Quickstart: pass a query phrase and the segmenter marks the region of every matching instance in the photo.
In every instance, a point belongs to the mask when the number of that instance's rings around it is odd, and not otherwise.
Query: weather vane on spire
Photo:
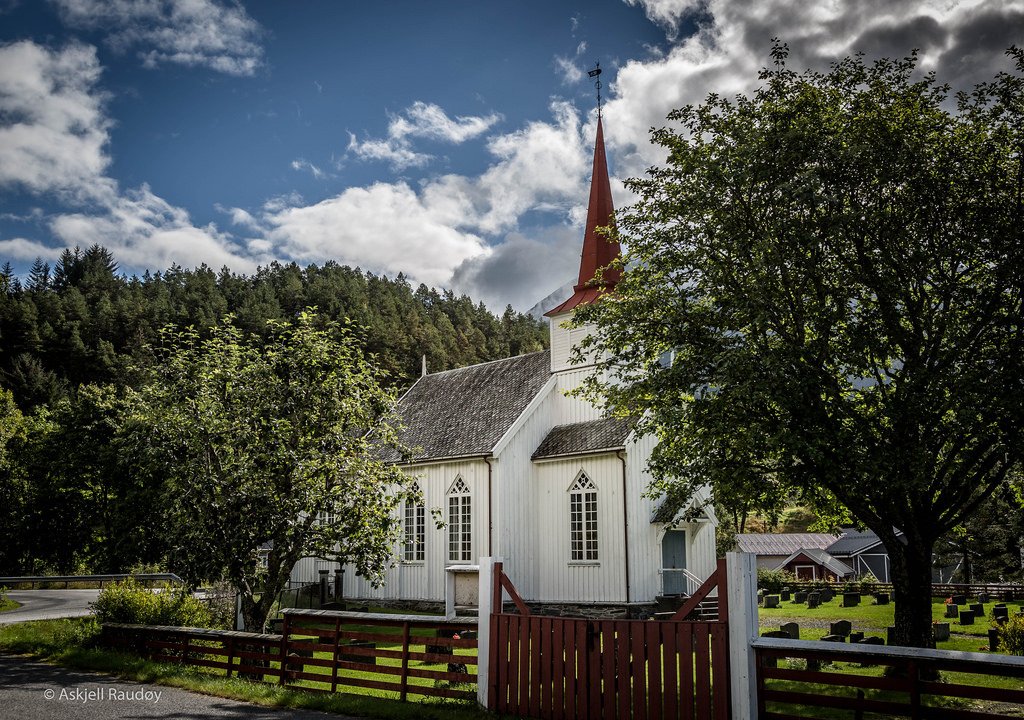
[[[595,85],[597,92],[597,107],[599,120],[602,114],[601,96],[600,92],[602,87],[602,84],[600,80],[600,76],[602,72],[598,61],[595,65],[595,69],[588,71],[588,76],[595,79]]]

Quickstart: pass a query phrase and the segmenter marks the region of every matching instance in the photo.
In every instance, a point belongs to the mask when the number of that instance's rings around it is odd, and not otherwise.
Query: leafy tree
[[[897,643],[931,646],[930,573],[935,540],[970,518],[1021,460],[1024,419],[1024,255],[1022,205],[1024,174],[1024,52],[1010,50],[1018,69],[954,97],[931,75],[918,76],[915,57],[867,64],[859,57],[840,60],[826,73],[795,73],[785,67],[786,47],[775,45],[775,67],[761,72],[762,85],[752,96],[727,99],[712,94],[703,105],[675,110],[668,118],[682,126],[656,130],[652,138],[668,152],[667,164],[628,184],[640,200],[617,218],[629,270],[613,296],[580,311],[577,321],[597,324],[588,344],[606,352],[601,364],[613,380],[603,384],[598,374],[587,389],[617,413],[639,416],[639,430],[657,433],[655,493],[668,489],[686,496],[708,480],[722,494],[756,476],[799,492],[827,517],[847,511],[880,536],[889,553],[895,589]],[[671,363],[657,360],[674,349]]]
[[[246,627],[262,629],[277,593],[283,589],[294,564],[303,556],[317,555],[354,563],[361,575],[379,581],[390,562],[399,531],[391,511],[405,494],[406,476],[396,467],[378,460],[377,447],[396,442],[391,412],[396,397],[382,386],[382,376],[362,353],[351,330],[302,311],[294,323],[271,322],[265,339],[246,334],[230,324],[217,325],[204,339],[195,330],[165,330],[162,334],[164,352],[151,383],[140,394],[139,431],[149,433],[168,479],[167,501],[170,565],[192,581],[228,579],[240,594]],[[268,569],[260,570],[257,561],[259,549],[270,546]]]

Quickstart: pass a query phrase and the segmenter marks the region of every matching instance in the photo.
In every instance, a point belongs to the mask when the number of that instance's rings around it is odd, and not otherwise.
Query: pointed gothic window
[[[407,562],[420,562],[425,560],[425,504],[420,500],[407,499],[405,503],[404,512],[404,546],[403,559]],[[420,490],[418,484],[414,483],[411,489],[412,493],[419,494]]]
[[[597,489],[596,485],[582,470],[570,488],[570,540],[572,561],[598,561]]]
[[[448,491],[448,532],[449,550],[448,557],[450,562],[472,562],[472,554],[471,497],[469,487],[459,475]]]

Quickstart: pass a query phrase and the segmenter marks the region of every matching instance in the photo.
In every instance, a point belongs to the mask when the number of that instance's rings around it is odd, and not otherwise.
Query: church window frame
[[[416,496],[405,500],[403,510],[403,529],[404,533],[403,548],[403,562],[408,563],[421,563],[425,561],[425,506],[418,483],[413,483],[410,491]]]
[[[469,486],[459,474],[447,492],[448,559],[449,563],[472,563],[472,494]]]
[[[600,561],[599,544],[598,511],[598,488],[591,478],[581,469],[569,489],[569,517],[570,563],[596,563]]]

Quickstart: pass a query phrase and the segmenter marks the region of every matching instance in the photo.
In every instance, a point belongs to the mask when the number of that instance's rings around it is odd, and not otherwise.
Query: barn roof
[[[404,459],[393,449],[385,449],[382,459],[392,462],[419,462],[489,454],[550,377],[550,359],[548,350],[426,375],[418,379],[398,403],[397,410],[405,427],[399,435],[400,442],[414,451],[410,457]]]
[[[775,568],[780,570],[802,554],[809,559],[827,569],[839,577],[845,577],[854,574],[854,570],[843,562],[833,557],[827,552],[823,550],[815,548],[802,548],[792,553]]]
[[[588,454],[604,451],[624,450],[626,439],[630,432],[632,425],[630,421],[616,418],[607,418],[592,421],[556,426],[549,432],[533,455],[533,460]]]
[[[737,534],[736,538],[739,550],[758,555],[785,556],[802,549],[825,549],[836,541],[836,536],[824,533],[748,533]]]
[[[853,556],[882,545],[881,539],[873,531],[867,530],[862,531],[851,528],[846,528],[834,543],[826,548],[830,554],[841,556]],[[897,537],[902,539],[903,532],[896,530]],[[882,552],[886,552],[883,545]]]

